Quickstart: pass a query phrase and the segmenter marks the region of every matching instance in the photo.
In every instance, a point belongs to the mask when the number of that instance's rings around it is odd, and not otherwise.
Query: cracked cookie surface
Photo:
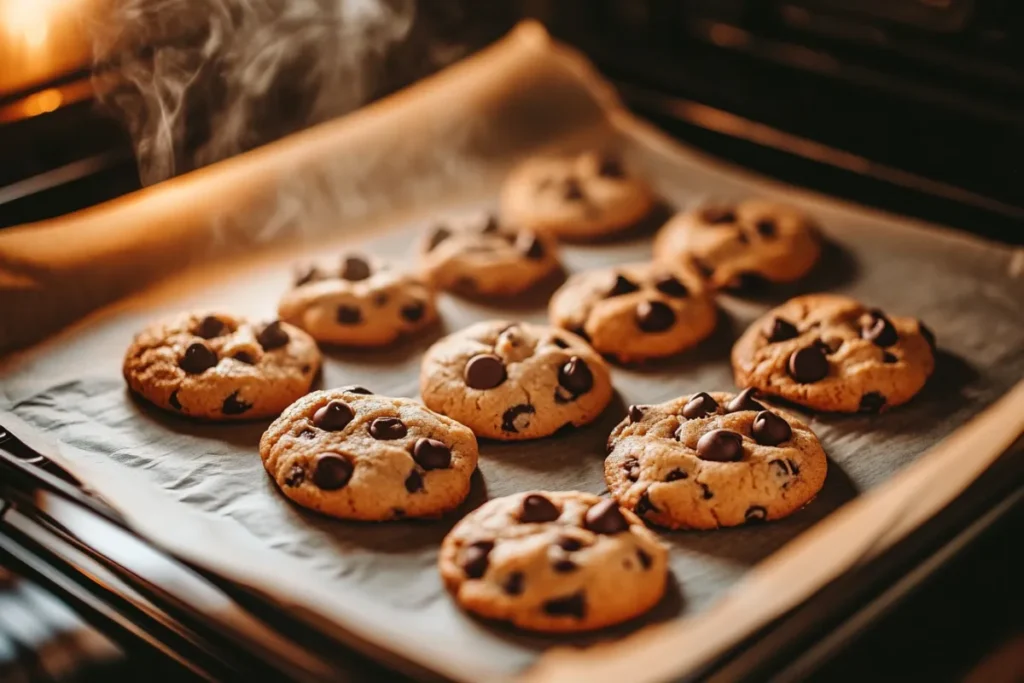
[[[819,232],[810,219],[797,209],[781,204],[752,199],[732,204],[711,204],[678,214],[662,227],[655,238],[653,252],[657,260],[693,263],[715,288],[735,288],[743,286],[751,276],[771,282],[791,282],[803,276],[818,262],[821,251]]]
[[[801,508],[815,496],[824,483],[827,467],[826,456],[818,440],[809,427],[790,414],[762,402],[751,390],[737,395],[716,392],[695,394],[659,404],[630,406],[628,417],[614,429],[609,439],[609,454],[605,462],[605,477],[609,490],[619,503],[647,521],[672,529],[713,529],[782,518]]]
[[[313,265],[302,267],[296,274],[295,287],[281,298],[278,309],[281,319],[305,330],[320,342],[349,346],[384,346],[426,327],[437,319],[434,289],[417,275],[399,271],[382,262],[355,254],[348,254],[341,258],[337,267],[329,268]]]
[[[879,309],[869,309],[855,299],[831,294],[814,294],[794,298],[764,315],[748,328],[732,348],[732,363],[736,384],[741,387],[755,387],[759,390],[820,411],[875,413],[905,403],[922,389],[935,367],[935,336],[921,321],[906,317],[888,316]]]
[[[561,268],[554,239],[500,220],[495,215],[483,214],[451,218],[436,225],[427,234],[421,246],[421,258],[426,274],[437,288],[466,293],[493,296],[506,296],[521,293]]]
[[[667,580],[667,550],[636,516],[611,501],[588,493],[533,491],[491,500],[461,520],[444,539],[439,556],[439,569],[446,586],[461,607],[482,617],[510,622],[520,628],[548,632],[569,632],[600,628],[638,616],[653,607],[664,594]]]
[[[376,396],[359,386],[310,393],[289,407],[265,432],[258,448],[265,467],[284,494],[299,505],[339,518],[376,521],[417,517],[436,517],[458,506],[469,493],[471,475],[476,468],[478,456],[477,441],[469,429],[411,399]]]
[[[671,355],[693,346],[713,332],[717,319],[717,311],[712,297],[699,274],[688,266],[675,264],[641,263],[583,272],[573,275],[554,295],[549,304],[549,316],[553,324],[580,334],[599,352],[626,362]]]
[[[422,398],[427,406],[466,425],[479,436],[503,440],[531,439],[547,436],[567,425],[580,426],[593,421],[609,403],[612,393],[610,372],[606,362],[578,336],[556,328],[513,321],[489,321],[475,324],[440,340],[429,349],[423,358],[420,381]]]
[[[313,339],[301,330],[282,322],[253,323],[244,318],[221,312],[186,313],[152,324],[136,335],[126,353],[122,372],[130,388],[154,405],[171,412],[205,420],[224,420],[255,419],[275,416],[296,399],[308,392],[320,366],[321,355]]]
[[[654,205],[654,197],[646,182],[631,173],[617,156],[587,152],[576,156],[560,157],[539,157],[528,160],[513,171],[502,186],[501,213],[504,218],[539,233],[567,239],[583,239],[611,234],[632,227],[647,215]]]

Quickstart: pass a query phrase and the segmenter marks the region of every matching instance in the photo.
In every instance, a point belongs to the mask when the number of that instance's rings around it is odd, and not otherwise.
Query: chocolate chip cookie
[[[735,395],[703,392],[655,405],[634,405],[629,408],[628,417],[613,430],[608,443],[610,453],[605,462],[605,477],[610,491],[619,503],[650,523],[676,529],[711,529],[782,518],[801,508],[816,495],[824,483],[827,466],[825,453],[813,432],[794,416],[761,402],[752,388]]]
[[[478,462],[477,442],[471,431],[455,421],[435,413],[412,399],[375,396],[364,388],[355,386],[311,393],[288,407],[263,435],[259,449],[265,468],[284,494],[299,505],[340,518],[377,521],[415,517],[436,517],[458,506],[470,492],[470,478]]]
[[[437,225],[428,232],[421,248],[422,260],[426,274],[436,287],[465,293],[492,296],[508,296],[523,292],[561,267],[554,242],[551,238],[501,221],[494,214],[457,217]]]
[[[542,157],[529,160],[512,172],[504,184],[501,199],[501,212],[505,219],[540,233],[567,239],[583,239],[611,234],[633,226],[648,214],[654,205],[654,195],[645,181],[630,173],[619,157],[588,152],[572,157]]]
[[[624,362],[628,362],[671,355],[694,345],[712,332],[717,320],[717,311],[712,297],[699,274],[688,266],[676,264],[643,263],[584,272],[572,276],[554,295],[549,304],[549,318],[554,325],[573,331],[588,340],[596,350]]]
[[[750,326],[732,348],[732,363],[736,384],[742,387],[752,387],[820,411],[875,413],[908,402],[924,385],[935,368],[935,337],[922,322],[912,318],[888,316],[880,309],[870,309],[854,299],[833,294],[814,294],[794,298],[769,312]]]
[[[535,492],[518,493],[490,501],[461,520],[443,541],[438,564],[446,586],[461,607],[482,617],[510,622],[519,628],[548,632],[565,632],[595,629],[624,621],[646,612],[660,600],[667,583],[667,550],[636,516],[611,501],[585,492]]]
[[[382,262],[352,253],[341,258],[336,267],[329,269],[314,265],[303,266],[296,274],[295,287],[282,297],[278,309],[281,319],[305,330],[320,342],[359,347],[388,345],[402,336],[421,330],[437,319],[434,289],[417,275],[401,272]]]
[[[563,330],[520,322],[489,321],[472,325],[437,342],[426,352],[421,369],[421,394],[427,406],[468,426],[478,436],[504,440],[532,439],[547,436],[567,425],[579,426],[593,421],[609,403],[612,393],[609,368],[603,359],[579,337]]]
[[[275,416],[291,403],[308,392],[320,366],[321,355],[313,339],[301,330],[282,322],[254,323],[240,317],[217,311],[213,313],[186,313],[151,325],[137,335],[127,350],[123,366],[123,374],[131,390],[162,409],[206,420],[254,419]]]
[[[757,280],[779,283],[794,281],[805,275],[819,259],[821,248],[819,233],[812,220],[794,207],[758,200],[747,200],[734,204],[710,204],[677,215],[662,227],[655,239],[654,254],[656,259],[672,262],[688,262],[694,264],[715,288],[737,288]]]

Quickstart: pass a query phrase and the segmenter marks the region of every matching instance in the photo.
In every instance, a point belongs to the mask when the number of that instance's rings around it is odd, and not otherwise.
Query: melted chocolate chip
[[[883,354],[883,362],[887,364],[892,364],[898,362],[898,357],[890,352],[886,351]]]
[[[452,236],[452,232],[447,228],[443,226],[437,226],[431,234],[427,244],[427,252],[432,251],[443,242]]]
[[[672,327],[676,320],[676,316],[671,307],[661,301],[643,301],[636,308],[636,323],[643,332],[650,333],[662,332]]]
[[[788,372],[793,379],[800,383],[813,383],[825,378],[829,372],[829,364],[824,352],[819,345],[812,345],[799,349],[791,354],[788,361]]]
[[[367,260],[357,256],[349,256],[344,259],[340,273],[341,278],[348,281],[360,281],[368,279],[372,273],[370,265]]]
[[[491,354],[479,354],[471,358],[467,363],[464,373],[464,379],[468,387],[480,390],[487,390],[501,385],[506,380],[506,369],[500,358]]]
[[[426,311],[426,304],[422,301],[415,301],[401,307],[400,314],[406,321],[414,323],[422,319]]]
[[[763,332],[768,343],[777,343],[797,337],[799,333],[795,325],[784,319],[779,317],[774,317],[768,324]]]
[[[217,365],[217,357],[215,353],[203,343],[199,342],[195,342],[188,347],[179,362],[179,366],[188,374],[200,374]]]
[[[566,552],[574,552],[582,548],[583,544],[580,540],[566,536],[562,536],[556,541],[556,545]]]
[[[606,535],[613,535],[628,530],[629,522],[622,513],[616,500],[601,500],[585,512],[583,527],[595,533]]]
[[[628,409],[628,418],[630,423],[634,423],[638,422],[643,419],[644,415],[644,411],[642,406],[636,405],[630,405]]]
[[[369,427],[369,432],[374,439],[381,440],[393,440],[405,437],[407,434],[407,427],[399,418],[391,417],[380,417],[373,420]]]
[[[525,577],[523,572],[517,571],[509,574],[509,575],[502,584],[502,588],[505,593],[509,595],[521,595],[524,589]]]
[[[288,344],[289,340],[289,336],[282,326],[281,321],[275,320],[264,326],[262,330],[257,334],[256,339],[260,346],[266,351],[274,350],[282,347]]]
[[[639,291],[640,287],[625,276],[618,274],[614,283],[607,291],[605,295],[608,298],[619,296]]]
[[[488,556],[494,546],[494,541],[478,541],[466,547],[462,553],[461,566],[468,579],[477,579],[483,577],[488,566]]]
[[[651,556],[647,552],[642,549],[638,548],[637,551],[637,557],[639,562],[643,569],[649,569],[653,563]]]
[[[299,465],[292,465],[284,479],[285,485],[291,487],[298,487],[305,479],[305,470]]]
[[[354,419],[355,415],[354,410],[347,404],[342,401],[337,400],[333,400],[320,408],[314,413],[312,421],[314,426],[325,431],[339,431],[343,429]]]
[[[215,316],[206,316],[199,323],[195,330],[196,335],[205,339],[211,339],[223,335],[226,331],[226,324]]]
[[[314,470],[312,480],[317,487],[323,490],[336,490],[345,486],[351,478],[354,468],[352,463],[341,455],[333,453],[325,453],[317,456],[314,463]]]
[[[764,507],[755,505],[748,508],[745,514],[745,519],[747,523],[756,523],[765,521],[767,517],[767,512]]]
[[[740,460],[743,455],[742,437],[738,432],[722,429],[715,429],[704,434],[698,441],[696,450],[699,458],[709,461],[722,462],[728,462]]]
[[[587,393],[592,389],[594,382],[592,371],[584,360],[576,356],[572,356],[568,362],[559,369],[558,378],[558,383],[574,396],[578,396]]]
[[[700,483],[702,490],[702,499],[707,500],[713,499],[714,495],[707,484]]]
[[[551,500],[544,496],[539,494],[531,494],[524,497],[522,501],[518,517],[520,522],[525,523],[542,523],[555,521],[560,515],[560,511]]]
[[[540,260],[544,258],[545,254],[545,249],[543,243],[536,235],[528,233],[523,233],[518,238],[516,244],[517,248],[527,259],[534,260]]]
[[[861,335],[863,339],[870,341],[876,345],[882,347],[887,347],[895,344],[898,340],[898,335],[893,325],[881,311],[875,310],[870,313],[872,317],[871,322],[861,328]]]
[[[919,332],[924,338],[933,352],[936,350],[936,338],[933,332],[922,322],[918,320],[918,328]]]
[[[700,392],[692,397],[685,405],[682,410],[682,415],[688,419],[701,418],[718,411],[719,405],[710,395],[705,392]]]
[[[585,341],[590,342],[590,338],[585,329],[581,326],[573,329],[572,332]]]
[[[663,275],[656,280],[654,285],[657,290],[666,295],[677,298],[686,298],[689,294],[689,289],[678,279],[671,275]]]
[[[682,470],[677,468],[670,471],[666,477],[665,481],[670,482],[680,480],[684,480],[688,478],[688,474]]]
[[[752,436],[756,442],[762,445],[775,446],[790,439],[792,435],[792,429],[787,421],[774,413],[762,409],[755,417],[751,429]]]
[[[556,561],[552,564],[552,569],[557,573],[566,573],[574,571],[578,569],[578,565],[573,561],[569,559],[564,558]]]
[[[755,400],[757,393],[757,388],[750,387],[743,390],[727,403],[726,409],[728,413],[744,411],[758,411],[765,410],[764,406]]]
[[[169,396],[169,402],[170,406],[176,410],[182,410],[182,406],[178,398],[178,391],[176,390]]]
[[[404,483],[407,492],[414,493],[421,491],[424,486],[422,477],[420,473],[414,469],[410,473],[407,477]]]
[[[733,209],[725,206],[708,206],[701,210],[700,216],[703,222],[711,224],[722,224],[733,223],[736,219],[736,215]]]
[[[348,385],[339,388],[338,390],[340,391],[357,394],[366,395],[373,395],[373,392],[366,388],[360,385]]]
[[[762,218],[756,222],[755,226],[758,232],[762,237],[771,238],[775,236],[776,232],[776,226],[773,220],[769,218]]]
[[[560,348],[565,349],[569,347],[569,343],[560,337],[551,337],[550,343]]]
[[[520,404],[507,409],[502,416],[502,429],[507,432],[518,433],[518,428],[515,421],[523,415],[533,415],[536,411],[534,406],[527,404]],[[524,427],[528,426],[529,421],[523,426]]]
[[[415,462],[425,470],[444,469],[450,467],[452,454],[450,448],[443,443],[437,440],[425,438],[420,438],[415,443],[412,450],[412,456]]]
[[[254,365],[256,363],[256,359],[249,353],[245,351],[237,351],[232,357],[233,359],[238,361],[244,364],[250,365]]]
[[[611,156],[603,156],[600,162],[598,170],[599,175],[611,178],[621,178],[625,177],[625,171],[621,162],[617,157]]]
[[[656,512],[657,509],[650,499],[649,493],[645,491],[640,497],[635,506],[634,511],[638,516],[643,517],[651,512]]]
[[[859,407],[859,412],[866,413],[875,413],[880,412],[882,408],[886,405],[886,397],[882,394],[878,392],[869,392],[862,395]]]
[[[549,600],[543,603],[543,611],[550,616],[567,616],[582,619],[586,616],[586,607],[585,594],[583,590],[568,596]]]
[[[339,305],[337,310],[336,319],[338,323],[345,325],[350,325],[359,324],[362,320],[361,310],[358,306],[346,305]]]
[[[566,179],[564,183],[563,194],[564,199],[571,201],[579,201],[584,199],[585,197],[582,187],[578,179],[574,177],[571,177]]]
[[[325,279],[325,274],[312,264],[298,267],[294,272],[293,281],[295,287],[299,287],[312,282]]]

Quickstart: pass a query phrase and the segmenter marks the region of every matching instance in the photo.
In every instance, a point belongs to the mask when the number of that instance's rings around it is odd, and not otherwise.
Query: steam
[[[110,0],[109,8],[93,26],[96,68],[94,79],[101,101],[123,119],[133,139],[142,182],[147,185],[244,151],[292,131],[348,112],[375,96],[393,56],[393,49],[408,36],[416,18],[415,0]]]

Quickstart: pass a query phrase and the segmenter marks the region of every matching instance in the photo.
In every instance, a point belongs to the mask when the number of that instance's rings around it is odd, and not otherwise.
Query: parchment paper
[[[190,558],[256,586],[297,609],[310,610],[446,676],[467,680],[495,679],[525,671],[551,645],[586,644],[619,637],[652,622],[675,620],[703,612],[758,563],[847,502],[891,477],[1014,386],[1024,374],[1024,290],[1021,253],[967,236],[862,209],[771,183],[676,147],[610,107],[614,102],[557,49],[518,36],[466,65],[458,78],[434,81],[415,98],[385,104],[411,120],[423,114],[423,102],[450,101],[478,70],[509,86],[477,110],[448,111],[450,130],[474,121],[473,143],[457,146],[444,171],[416,159],[443,159],[444,140],[424,138],[425,130],[392,128],[390,135],[405,135],[409,156],[397,144],[369,194],[386,198],[356,217],[345,207],[346,195],[317,207],[310,222],[287,221],[267,237],[265,216],[231,196],[219,215],[240,211],[275,249],[241,249],[212,222],[206,263],[103,310],[3,365],[0,423],[56,442],[60,460],[132,518],[159,544],[193,548]],[[671,360],[613,370],[617,396],[602,417],[590,426],[532,443],[481,442],[481,465],[464,512],[489,498],[533,488],[605,492],[602,469],[606,436],[631,403],[652,403],[699,390],[728,390],[733,386],[728,360],[731,344],[746,325],[769,306],[801,291],[827,290],[851,294],[894,314],[921,317],[935,331],[940,349],[936,375],[912,403],[880,416],[803,415],[822,440],[831,461],[825,488],[807,508],[780,522],[728,531],[663,533],[672,550],[672,589],[650,616],[592,637],[530,637],[459,613],[442,588],[435,566],[438,544],[458,516],[436,522],[350,523],[322,517],[289,504],[267,477],[255,449],[267,421],[219,427],[166,415],[131,398],[119,373],[122,355],[133,334],[156,316],[184,309],[220,306],[259,318],[271,317],[297,259],[332,258],[351,247],[410,263],[418,233],[448,212],[489,206],[508,164],[540,145],[571,149],[593,146],[617,149],[652,181],[670,211],[709,196],[725,199],[760,195],[800,204],[820,222],[829,242],[822,265],[800,285],[757,300],[722,296],[719,329],[699,347]],[[360,382],[381,394],[416,396],[420,355],[437,338],[474,321],[495,318],[544,322],[546,298],[558,282],[551,282],[515,305],[441,297],[443,323],[428,333],[385,350],[353,351],[327,349],[321,387]],[[568,272],[649,257],[652,222],[625,240],[563,247]],[[341,186],[365,206],[365,186],[352,180],[353,168],[326,164],[334,193]],[[339,128],[323,133],[325,159],[368,142]],[[157,211],[171,221],[177,209],[161,199],[158,187],[149,206],[127,212]],[[431,191],[409,194],[408,186],[423,188],[421,175],[432,174]],[[177,190],[208,202],[200,184]],[[167,252],[148,254],[153,263],[169,269]],[[337,213],[347,217],[344,231],[324,220]],[[47,300],[59,304],[62,295],[53,278]],[[577,129],[566,118],[566,111],[580,114]],[[301,175],[288,182],[300,186],[313,176]],[[297,201],[309,203],[314,195],[299,192]],[[296,167],[284,163],[278,181]],[[504,79],[494,72],[496,63],[507,69]],[[231,235],[246,233],[238,220]]]

